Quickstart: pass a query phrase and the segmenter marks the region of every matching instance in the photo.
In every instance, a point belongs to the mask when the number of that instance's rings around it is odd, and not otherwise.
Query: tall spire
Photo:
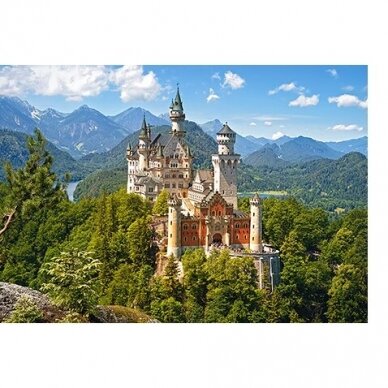
[[[177,85],[177,91],[174,103],[174,105],[173,109],[176,110],[183,111],[183,106],[182,101],[180,96],[179,87],[179,82]]]
[[[180,136],[184,136],[185,131],[184,130],[184,126],[185,114],[183,110],[183,106],[180,94],[179,88],[179,84],[177,84],[177,91],[176,95],[175,100],[173,100],[171,105],[170,108],[169,115],[172,122],[172,128],[171,133]]]
[[[139,136],[139,138],[144,138],[148,137],[148,131],[146,122],[145,118],[145,114],[144,112],[143,119],[141,129]]]

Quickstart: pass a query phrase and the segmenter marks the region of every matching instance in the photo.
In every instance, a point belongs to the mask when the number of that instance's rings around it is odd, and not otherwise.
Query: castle
[[[247,250],[256,256],[259,270],[264,271],[260,266],[267,261],[270,268],[270,276],[279,272],[279,257],[262,245],[262,215],[261,200],[256,193],[250,201],[250,214],[245,214],[237,208],[237,174],[240,155],[235,153],[234,147],[237,134],[225,123],[217,134],[218,152],[212,156],[213,170],[198,170],[194,173],[192,167],[192,154],[189,147],[185,142],[185,133],[184,125],[185,115],[178,87],[175,99],[170,103],[169,116],[172,122],[171,131],[167,134],[159,134],[153,138],[151,128],[143,118],[137,147],[133,148],[129,145],[127,150],[128,172],[127,192],[137,193],[153,201],[164,188],[170,195],[168,202],[167,255],[173,254],[178,260],[185,249],[201,247],[208,253],[213,247],[229,247],[233,253]],[[271,281],[272,286],[276,281],[275,276]]]

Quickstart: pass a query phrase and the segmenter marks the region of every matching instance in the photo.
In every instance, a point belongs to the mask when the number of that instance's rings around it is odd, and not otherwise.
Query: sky
[[[178,82],[187,119],[201,124],[215,119],[225,122],[233,129],[244,136],[249,135],[276,139],[284,135],[293,137],[306,136],[325,141],[338,141],[367,136],[367,66],[354,65],[264,66],[213,65],[209,66],[168,66],[164,65],[130,66],[0,66],[0,95],[20,97],[39,109],[53,108],[63,112],[69,112],[85,104],[100,111],[106,115],[115,115],[130,107],[142,107],[157,115],[167,112],[171,100],[175,95]]]

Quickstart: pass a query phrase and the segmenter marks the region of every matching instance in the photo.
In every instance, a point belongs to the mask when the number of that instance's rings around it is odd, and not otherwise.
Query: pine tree
[[[158,215],[166,215],[168,212],[168,203],[169,194],[167,190],[162,190],[158,196],[153,207],[153,214]]]
[[[27,143],[29,154],[29,158],[24,167],[18,170],[14,170],[10,163],[6,163],[5,168],[9,190],[9,208],[3,216],[3,223],[0,227],[0,236],[2,236],[9,228],[13,220],[19,213],[25,217],[29,217],[35,212],[44,208],[50,208],[61,200],[65,198],[65,194],[63,188],[57,180],[56,175],[52,171],[53,158],[46,149],[46,141],[42,133],[37,129],[34,130],[34,137],[29,137]]]

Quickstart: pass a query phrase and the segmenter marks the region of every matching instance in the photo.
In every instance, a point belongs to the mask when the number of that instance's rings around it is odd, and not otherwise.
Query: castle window
[[[248,224],[246,222],[244,225],[244,228],[247,228],[248,226]]]
[[[253,229],[254,229],[255,225],[253,223],[252,228]]]
[[[186,224],[184,224],[183,227],[184,230],[188,230],[188,225]]]
[[[183,184],[181,183],[179,183],[178,186],[179,188],[183,188]]]
[[[194,235],[192,239],[194,241],[196,241],[196,237]]]
[[[165,183],[164,187],[166,188],[170,188],[170,184],[169,183]]]
[[[240,224],[238,223],[236,223],[235,227],[238,228],[240,228]]]
[[[218,211],[218,216],[221,216],[221,211]]]
[[[149,191],[150,193],[154,191],[154,188],[153,187],[149,187],[148,189],[148,193]]]
[[[172,185],[172,188],[176,188],[176,184],[174,182]]]
[[[196,224],[192,224],[192,228],[193,230],[197,229],[197,225]]]
[[[183,178],[184,177],[183,174],[179,174],[179,178]]]
[[[255,217],[255,213],[253,213],[253,217]]]
[[[185,236],[184,239],[185,243],[187,240],[187,238]]]
[[[212,211],[212,216],[215,216],[215,211]]]
[[[247,239],[247,236],[245,234],[244,238]]]
[[[172,225],[172,221],[170,221],[170,225]],[[171,212],[172,212],[172,211],[171,210]]]
[[[254,237],[252,237],[252,241],[254,241]]]
[[[172,174],[172,178],[176,178],[176,174]]]
[[[169,174],[165,174],[165,178],[169,178],[170,177]]]

